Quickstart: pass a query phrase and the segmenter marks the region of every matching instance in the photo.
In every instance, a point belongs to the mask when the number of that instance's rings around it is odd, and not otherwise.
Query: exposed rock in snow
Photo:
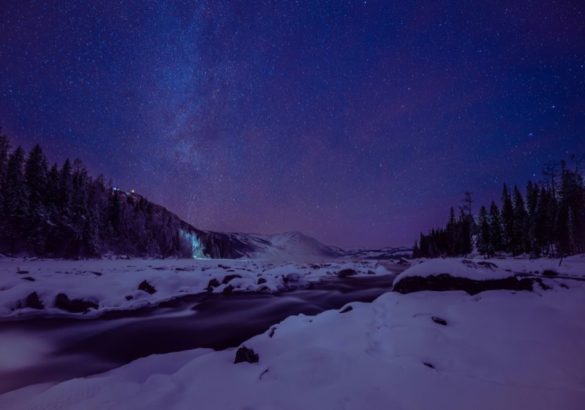
[[[152,295],[152,294],[156,293],[156,290],[148,281],[144,280],[139,284],[138,289],[139,290],[141,290],[147,293]]]
[[[393,291],[405,294],[407,293],[423,291],[444,291],[463,290],[471,295],[490,290],[503,290],[526,291],[531,291],[533,280],[526,278],[520,279],[516,277],[512,276],[500,279],[482,279],[478,280],[453,276],[448,274],[438,274],[440,275],[414,276],[408,276],[397,279],[393,287]]]
[[[79,298],[70,299],[65,293],[59,293],[55,298],[54,305],[56,308],[72,313],[84,313],[92,309],[98,309],[98,304],[92,301],[86,300]]]
[[[250,349],[245,346],[242,346],[237,350],[234,362],[235,364],[243,362],[253,363],[257,363],[259,360],[259,355],[254,352],[254,350]]]

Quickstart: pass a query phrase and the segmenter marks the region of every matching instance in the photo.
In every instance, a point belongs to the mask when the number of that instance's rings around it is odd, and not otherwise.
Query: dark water
[[[41,318],[18,321],[0,322],[0,348],[5,350],[2,355],[14,353],[16,364],[10,368],[0,369],[0,394],[21,387],[38,383],[60,381],[102,372],[152,354],[172,352],[196,348],[224,349],[237,346],[251,337],[261,333],[289,316],[301,313],[311,315],[330,309],[337,309],[351,301],[369,302],[390,289],[393,276],[368,277],[336,279],[318,284],[310,289],[294,290],[273,294],[243,293],[230,295],[210,294],[186,296],[158,307],[129,312],[112,313],[97,319],[84,320],[67,318]]]

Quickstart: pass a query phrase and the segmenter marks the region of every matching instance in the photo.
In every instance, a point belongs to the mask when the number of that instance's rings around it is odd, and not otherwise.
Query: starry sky
[[[80,157],[92,173],[110,176],[118,187],[133,189],[203,229],[265,233],[299,230],[330,244],[351,248],[412,244],[420,231],[445,223],[449,206],[460,204],[464,190],[472,191],[477,205],[499,197],[503,181],[524,185],[528,179],[539,179],[542,164],[585,151],[585,8],[583,1],[259,1],[21,1],[2,1],[0,8],[0,124],[16,146],[41,143],[51,161]]]

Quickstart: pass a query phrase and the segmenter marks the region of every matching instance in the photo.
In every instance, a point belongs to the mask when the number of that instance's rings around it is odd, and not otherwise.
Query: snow
[[[99,307],[88,312],[74,314],[79,316],[92,317],[113,310],[127,310],[140,308],[185,295],[206,292],[210,281],[216,279],[220,285],[212,288],[210,292],[221,293],[229,286],[235,291],[277,291],[292,287],[302,287],[335,275],[340,271],[347,268],[354,269],[358,275],[383,275],[391,273],[377,262],[337,262],[305,264],[299,263],[277,263],[249,260],[136,259],[120,260],[54,260],[11,258],[0,258],[0,318],[40,315],[74,315],[53,307],[56,294],[64,293],[71,299],[79,298],[97,303]],[[24,307],[24,300],[33,292],[37,293],[45,308],[41,310]],[[157,290],[152,295],[137,288],[144,279]],[[266,281],[259,284],[258,278],[262,278]],[[239,275],[230,280],[229,275]]]
[[[553,271],[560,275],[585,276],[585,255],[577,255],[564,259],[559,266],[559,260],[546,258],[538,259],[474,259],[454,258],[432,259],[422,259],[415,261],[412,266],[405,270],[396,277],[394,284],[407,277],[424,277],[445,274],[457,277],[479,280],[500,279],[520,274],[542,274],[545,270]]]
[[[353,303],[350,312],[328,311],[313,317],[301,315],[290,317],[266,332],[243,343],[261,356],[258,364],[233,364],[235,349],[216,352],[202,349],[145,358],[107,373],[89,378],[72,380],[52,386],[34,386],[0,396],[0,408],[29,409],[98,409],[116,408],[147,409],[165,408],[172,409],[434,409],[582,409],[585,402],[585,324],[585,282],[572,281],[570,289],[558,287],[540,292],[489,291],[472,297],[462,292],[425,292],[409,294],[386,293],[371,304]],[[433,322],[433,316],[447,320],[446,326]]]
[[[371,303],[350,303],[351,309],[330,310],[312,317],[303,315],[292,316],[242,344],[259,354],[259,363],[233,363],[236,349],[217,351],[200,349],[147,357],[101,375],[71,380],[53,385],[47,384],[27,387],[0,396],[0,408],[13,409],[194,409],[415,409],[419,410],[454,409],[546,409],[581,410],[585,402],[585,281],[566,278],[551,279],[552,289],[531,292],[489,291],[473,296],[457,291],[444,292],[386,293]],[[492,269],[477,264],[481,259],[465,262],[460,259],[421,261],[403,274],[451,273],[464,276],[505,275],[514,272],[534,273],[554,267],[559,274],[576,276],[585,274],[585,257],[567,258],[561,266],[553,260],[492,260],[497,266]],[[230,268],[240,273],[255,266],[267,278],[295,269],[299,272],[338,270],[340,266],[316,268],[288,265],[269,266],[256,262],[232,263]],[[172,269],[182,265],[182,261],[146,261],[143,272],[134,267],[132,276],[146,275],[162,289],[164,281],[155,268],[159,263],[169,268],[167,276],[179,275],[178,280],[192,272],[176,272]],[[218,269],[215,260],[193,265],[196,272],[207,274]],[[111,276],[124,275],[125,269],[111,267]],[[439,324],[434,318],[445,319],[446,325]],[[86,261],[80,265],[89,270]],[[218,278],[226,272],[218,270]]]

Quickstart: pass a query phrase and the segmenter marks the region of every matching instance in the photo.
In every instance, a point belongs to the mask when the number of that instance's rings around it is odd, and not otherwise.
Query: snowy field
[[[76,315],[82,317],[94,317],[107,311],[118,310],[130,310],[152,305],[184,295],[204,292],[261,291],[268,292],[305,287],[311,283],[340,275],[385,275],[390,273],[384,266],[372,261],[357,262],[297,263],[274,263],[255,260],[210,260],[172,259],[54,260],[11,258],[0,258],[0,318],[46,315]],[[56,306],[58,294],[64,294],[70,302]],[[78,300],[77,306],[70,301]]]
[[[233,363],[237,348],[220,351],[199,349],[144,358],[104,374],[60,383],[31,386],[0,396],[0,408],[13,409],[310,409],[547,409],[582,410],[585,406],[585,283],[585,259],[583,255],[565,259],[560,267],[558,260],[495,259],[490,261],[453,259],[417,261],[397,278],[446,274],[477,280],[498,279],[514,274],[532,275],[546,279],[531,292],[497,290],[471,295],[461,291],[400,293],[388,292],[371,303],[351,303],[339,310],[331,310],[312,317],[303,315],[292,316],[242,344],[259,355],[258,363]],[[178,265],[168,261],[144,261],[143,270],[134,269],[135,277],[120,295],[137,286],[137,280],[148,279],[158,288],[181,289],[165,283],[156,267],[164,264],[167,275],[177,275],[176,282],[189,272],[175,270]],[[195,266],[208,276],[197,286],[206,287],[208,279],[224,275],[215,261]],[[257,263],[257,270],[265,277],[273,270],[281,275],[294,268],[299,274],[299,265],[289,265],[270,267]],[[324,267],[301,276],[308,278],[333,274],[347,265]],[[101,277],[91,274],[92,267],[79,263],[78,275],[91,279],[108,278],[105,271]],[[231,262],[231,269],[239,273],[251,268],[249,263]],[[43,274],[33,264],[26,267],[34,278]],[[362,265],[361,274],[374,267],[376,263]],[[108,270],[108,275],[122,274],[123,268]],[[275,279],[269,286],[278,287],[283,281]],[[242,287],[256,286],[248,280]],[[259,273],[249,272],[255,280]]]

